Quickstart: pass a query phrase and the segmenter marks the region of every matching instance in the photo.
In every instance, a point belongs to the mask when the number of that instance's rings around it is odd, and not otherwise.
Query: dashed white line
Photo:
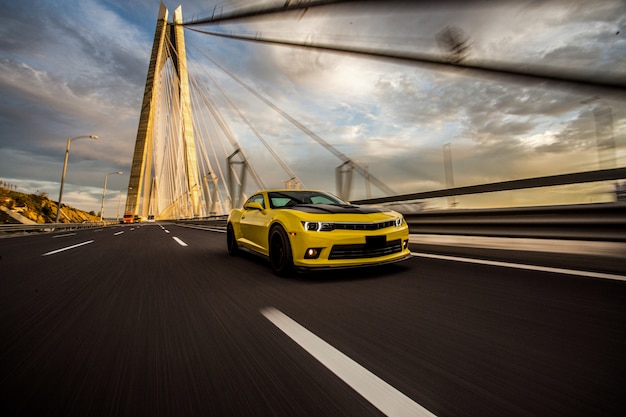
[[[425,253],[418,253],[412,252],[411,254],[414,256],[453,261],[479,264],[512,268],[555,273],[594,278],[608,279],[622,281],[626,281],[626,276],[604,273],[593,272],[541,266],[524,264],[476,259],[444,255],[440,255]]]
[[[434,417],[435,415],[338,350],[274,307],[268,307],[261,310],[262,314],[271,322],[310,354],[378,409],[386,415],[392,417],[408,416],[427,417]]]
[[[40,256],[46,256],[54,254],[67,250],[71,249],[85,245],[89,244],[94,242],[94,240],[90,240],[90,241],[83,242],[78,244],[63,248],[45,253]]]
[[[174,240],[180,245],[185,247],[188,246],[186,243],[177,237],[173,237]]]
[[[114,236],[117,236],[124,233],[124,231],[121,231],[114,233]]]

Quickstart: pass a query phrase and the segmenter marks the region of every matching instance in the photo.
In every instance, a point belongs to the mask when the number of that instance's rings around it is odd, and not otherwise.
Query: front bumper
[[[409,234],[407,225],[399,227],[392,227],[375,231],[336,230],[328,232],[304,231],[290,232],[289,236],[292,249],[294,266],[299,269],[328,269],[376,265],[397,262],[410,257],[410,251],[408,247]],[[311,247],[319,250],[319,255],[314,259],[307,259],[306,254]]]

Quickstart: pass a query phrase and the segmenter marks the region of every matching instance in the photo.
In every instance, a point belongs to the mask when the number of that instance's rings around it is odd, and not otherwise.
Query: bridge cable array
[[[339,0],[335,1],[288,1],[279,6],[242,8],[227,12],[215,8],[210,18],[195,18],[181,25],[197,33],[243,41],[311,49],[335,53],[346,53],[416,64],[437,70],[462,71],[464,75],[494,76],[503,77],[510,81],[526,81],[546,82],[553,86],[573,86],[580,90],[590,89],[596,92],[603,89],[608,95],[623,95],[626,84],[623,80],[607,77],[599,79],[574,71],[555,70],[527,65],[523,71],[516,65],[499,62],[466,62],[462,59],[452,59],[444,54],[433,54],[349,44],[355,40],[363,41],[363,37],[349,37],[342,35],[325,35],[334,42],[323,42],[308,36],[303,40],[287,40],[285,34],[271,35],[262,32],[246,33],[229,33],[199,29],[194,26],[209,25],[229,21],[247,20],[251,21],[262,16],[278,15],[303,9],[300,19],[309,9],[320,6],[329,6],[341,3],[378,3],[370,1]],[[342,161],[342,165],[337,168],[338,188],[345,189],[339,185],[339,172],[355,171],[364,177],[368,183],[373,183],[382,191],[388,195],[396,194],[392,189],[372,175],[367,168],[363,167],[316,134],[236,76],[205,53],[198,49],[199,53],[244,88]],[[238,156],[243,160],[236,162],[249,168],[257,185],[264,189],[262,182],[219,112],[216,100],[209,89],[201,85],[201,80],[190,75],[191,82],[194,87],[194,107],[198,108],[201,102],[210,114],[213,125],[203,129],[213,131],[213,137],[222,137],[217,132],[217,125],[235,150],[229,157],[229,175],[233,175],[240,189],[244,189],[245,171],[238,175],[230,158]],[[300,180],[244,114],[234,103],[205,68],[201,66],[205,76],[228,104],[259,140],[295,184],[301,184]],[[205,165],[203,178],[210,178],[217,190],[217,177],[214,173],[204,141],[200,141],[198,147]],[[218,156],[212,140],[208,140],[213,158],[216,162],[220,177],[224,178]],[[231,206],[237,198],[235,190],[231,187],[226,190]],[[209,118],[194,117],[194,125],[200,123],[209,124]],[[206,201],[217,199],[207,195]],[[227,153],[220,138],[223,153]],[[412,2],[397,1],[408,4]]]

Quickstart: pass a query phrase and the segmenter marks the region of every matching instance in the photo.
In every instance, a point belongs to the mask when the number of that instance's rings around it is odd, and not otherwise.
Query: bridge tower
[[[190,201],[190,209],[183,215],[187,217],[200,215],[200,201],[201,186],[199,178],[191,113],[190,95],[182,17],[182,9],[180,5],[174,12],[174,24],[167,24],[168,10],[161,1],[146,82],[134,150],[125,210],[136,215],[147,216],[150,206],[150,201],[153,172],[154,128],[159,87],[163,69],[168,60],[168,54],[179,80],[177,95],[180,104],[181,130],[178,137],[183,143],[187,193],[186,199]],[[168,44],[175,50],[171,55],[167,53]]]

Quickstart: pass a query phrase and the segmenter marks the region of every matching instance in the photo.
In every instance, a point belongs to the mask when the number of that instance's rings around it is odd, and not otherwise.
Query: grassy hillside
[[[0,205],[12,210],[33,221],[40,223],[54,223],[56,219],[57,209],[57,202],[49,199],[46,193],[32,194],[26,194],[4,188],[0,188]],[[63,223],[97,222],[99,219],[93,211],[88,213],[62,204],[62,212],[59,221]],[[18,222],[0,210],[0,223],[18,223]]]

